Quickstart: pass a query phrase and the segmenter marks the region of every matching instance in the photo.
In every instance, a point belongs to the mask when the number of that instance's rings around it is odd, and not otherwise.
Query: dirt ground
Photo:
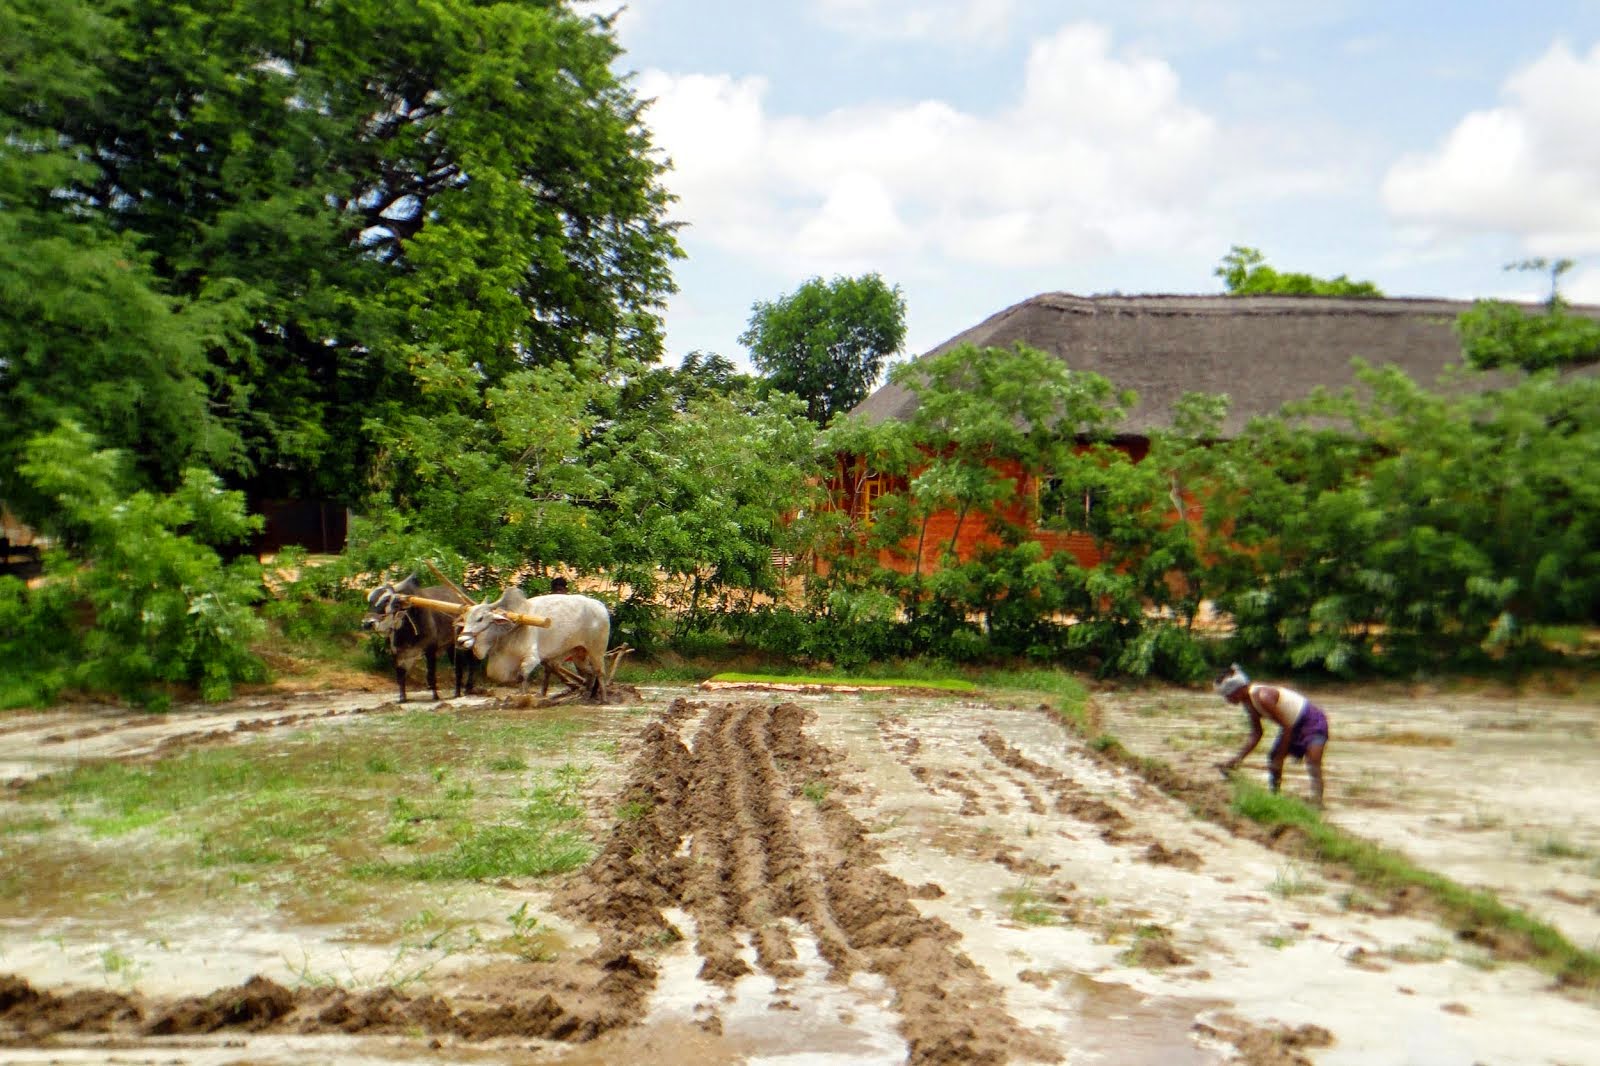
[[[1558,988],[1547,974],[1456,937],[1404,898],[1365,898],[1261,836],[1197,817],[1224,789],[1207,767],[1239,742],[1241,725],[1214,698],[1172,690],[1098,695],[1103,721],[1135,750],[1163,758],[1192,791],[1184,802],[1092,752],[1044,708],[1000,697],[663,689],[643,689],[636,703],[583,710],[595,770],[583,795],[598,857],[573,875],[431,889],[434,906],[484,918],[524,904],[550,934],[548,949],[529,959],[469,947],[427,962],[395,949],[402,937],[267,907],[243,911],[198,901],[183,921],[146,899],[72,909],[28,893],[29,906],[0,910],[0,1058],[7,1062],[372,1063],[420,1062],[733,1064],[1064,1063],[1173,1064],[1600,1063],[1600,1007],[1592,993]],[[1592,947],[1600,888],[1593,712],[1577,703],[1373,695],[1327,701],[1335,734],[1328,753],[1330,818],[1465,882],[1487,885]],[[275,697],[151,718],[88,710],[0,718],[0,780],[24,781],[88,759],[133,758],[321,725],[357,731],[398,710],[379,693]],[[546,713],[480,697],[439,705],[443,714],[533,715]]]

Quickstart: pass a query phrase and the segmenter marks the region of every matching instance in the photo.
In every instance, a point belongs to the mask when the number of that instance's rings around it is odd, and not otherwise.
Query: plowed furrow
[[[981,734],[979,740],[991,754],[1006,766],[1025,773],[1041,784],[1053,797],[1055,811],[1101,826],[1101,836],[1109,842],[1125,842],[1132,827],[1126,816],[1114,806],[1100,799],[1056,769],[1028,758],[1009,744],[997,733],[991,730]]]

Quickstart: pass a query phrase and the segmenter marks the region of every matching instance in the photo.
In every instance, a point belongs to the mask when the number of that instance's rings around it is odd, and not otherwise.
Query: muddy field
[[[1600,1063],[1600,1008],[1591,992],[1559,988],[1547,973],[1450,932],[1411,900],[1364,895],[1265,836],[1196,816],[1227,795],[1209,766],[1238,744],[1241,724],[1214,698],[1180,692],[1101,693],[1095,700],[1107,729],[1178,770],[1185,800],[1089,750],[1034,698],[650,689],[622,706],[537,711],[482,697],[438,705],[439,720],[500,728],[559,713],[571,729],[557,757],[476,781],[481,795],[580,763],[582,822],[596,857],[572,874],[394,886],[379,900],[306,885],[144,885],[98,880],[101,863],[166,846],[155,834],[98,843],[30,808],[28,782],[93,759],[153,760],[175,752],[248,744],[266,760],[380,733],[409,714],[374,694],[267,699],[152,719],[85,710],[0,719],[0,853],[0,1059],[9,1062],[245,1063],[362,1062],[891,1064],[896,1063]],[[1599,762],[1591,712],[1579,702],[1330,695],[1329,818],[1466,883],[1486,885],[1590,948],[1600,934]]]

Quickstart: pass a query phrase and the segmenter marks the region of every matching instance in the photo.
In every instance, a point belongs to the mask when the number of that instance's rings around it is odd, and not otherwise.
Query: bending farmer
[[[1228,702],[1245,706],[1249,719],[1250,735],[1247,742],[1235,757],[1216,765],[1225,775],[1242,764],[1263,737],[1263,718],[1270,718],[1281,730],[1269,756],[1269,778],[1272,791],[1277,792],[1280,787],[1284,763],[1288,756],[1305,760],[1311,783],[1313,803],[1320,808],[1323,802],[1322,760],[1330,729],[1325,713],[1302,694],[1286,687],[1253,683],[1235,662],[1230,672],[1217,679],[1213,688]]]

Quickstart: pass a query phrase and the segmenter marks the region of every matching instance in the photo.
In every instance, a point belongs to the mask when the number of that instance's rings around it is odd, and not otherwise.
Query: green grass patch
[[[650,814],[653,809],[653,804],[647,800],[629,800],[619,805],[616,810],[616,816],[619,822],[629,822],[636,821]]]
[[[1359,883],[1387,890],[1416,886],[1425,890],[1458,929],[1490,929],[1523,941],[1532,953],[1568,983],[1587,986],[1600,985],[1600,954],[1574,946],[1557,929],[1499,901],[1491,892],[1468,888],[1438,873],[1418,866],[1399,853],[1350,835],[1324,822],[1315,809],[1292,797],[1270,792],[1253,783],[1239,778],[1233,780],[1233,811],[1266,826],[1291,825],[1299,828],[1320,860],[1340,864],[1351,872]]]
[[[1091,712],[1088,689],[1077,676],[1061,670],[1035,668],[1016,670],[985,670],[978,675],[979,684],[987,690],[1009,694],[1052,706],[1074,731],[1086,737],[1093,733],[1097,725]]]
[[[542,876],[569,871],[586,864],[593,855],[593,845],[584,835],[574,831],[553,832],[543,825],[500,825],[481,828],[446,852],[403,861],[363,863],[353,869],[354,876],[424,881],[479,880],[510,876]]]
[[[1278,869],[1273,881],[1268,884],[1267,891],[1284,898],[1290,898],[1294,896],[1320,894],[1324,889],[1322,883],[1311,877],[1297,867],[1292,866]]]
[[[695,683],[705,679],[713,670],[693,663],[636,663],[625,660],[617,670],[616,680],[628,684],[660,684]]]
[[[0,818],[0,836],[21,835],[29,835],[43,832],[51,828],[55,823],[49,818],[42,816],[26,816],[14,818]]]
[[[372,875],[421,881],[533,876],[571,869],[589,860],[592,848],[581,832],[583,783],[588,769],[570,759],[588,725],[581,720],[485,714],[466,717],[416,711],[183,752],[157,760],[87,764],[28,783],[16,791],[14,814],[0,826],[52,865],[30,874],[28,898],[45,901],[44,885],[59,898],[91,899],[134,891],[173,899],[225,896],[246,883],[278,900],[315,901],[320,908],[343,893],[372,896]],[[81,842],[84,833],[96,839],[138,839],[106,849]],[[516,774],[483,772],[487,765]]]
[[[531,823],[559,823],[580,820],[583,816],[583,809],[576,801],[576,797],[570,788],[559,785],[533,788],[529,791],[528,802],[523,809],[523,819]]]
[[[1080,678],[1069,672],[1051,669],[1036,668],[1016,670],[985,670],[979,675],[982,685],[986,688],[1046,694],[1076,702],[1087,700],[1088,690]]]

